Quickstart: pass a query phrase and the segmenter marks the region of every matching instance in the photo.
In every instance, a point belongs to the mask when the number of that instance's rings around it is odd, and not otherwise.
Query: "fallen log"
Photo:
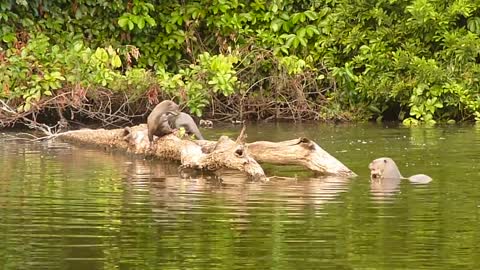
[[[152,150],[148,141],[146,125],[142,125],[113,130],[97,129],[84,129],[60,134],[56,137],[65,141],[115,149],[120,149],[124,151],[141,155],[148,155],[181,162],[181,168],[189,168],[210,171],[215,171],[222,168],[234,169],[244,172],[249,176],[255,179],[267,179],[263,170],[258,162],[266,163],[300,165],[320,174],[344,176],[348,177],[357,175],[324,150],[314,142],[306,138],[302,138],[280,142],[259,141],[251,143],[245,143],[245,129],[243,129],[239,137],[234,141],[225,136],[221,136],[218,141],[196,140],[182,139],[172,134],[155,139]]]
[[[319,146],[314,142],[307,138],[301,137],[301,138],[279,142],[259,141],[246,144],[249,155],[260,163],[267,163],[279,165],[299,165],[319,174],[328,175],[345,176],[347,177],[356,176],[356,174],[343,164]],[[205,152],[209,152],[215,146],[215,142],[201,140],[203,141],[196,141],[196,143],[202,146]]]
[[[322,148],[319,145],[307,138],[301,137],[301,138],[279,142],[259,141],[247,144],[248,149],[253,158],[260,162],[283,165],[299,165],[321,174],[343,176],[356,176],[356,174]]]

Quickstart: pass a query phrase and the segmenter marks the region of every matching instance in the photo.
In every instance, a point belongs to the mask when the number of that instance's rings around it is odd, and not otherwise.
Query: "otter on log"
[[[188,135],[195,135],[196,139],[200,140],[204,140],[204,139],[192,117],[188,114],[183,112],[181,112],[176,115],[174,114],[168,114],[168,121],[171,127],[177,129],[183,127]]]
[[[371,170],[370,175],[371,173],[371,179],[407,179],[412,182],[419,183],[429,183],[432,179],[431,177],[424,174],[418,174],[411,176],[407,178],[402,176],[395,162],[390,158],[386,157],[382,157],[374,160],[369,164],[369,169]]]
[[[151,146],[153,142],[153,135],[160,137],[169,134],[173,132],[171,128],[168,123],[168,118],[167,114],[170,115],[170,114],[174,115],[179,113],[179,106],[174,102],[169,100],[165,100],[156,105],[155,107],[149,115],[147,119],[148,138]]]

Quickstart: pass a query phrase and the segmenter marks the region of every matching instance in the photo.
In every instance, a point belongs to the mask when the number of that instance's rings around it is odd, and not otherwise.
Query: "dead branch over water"
[[[92,121],[96,123],[100,123],[102,127],[120,127],[126,125],[133,125],[133,120],[138,119],[145,118],[149,111],[145,109],[149,107],[148,99],[144,97],[137,98],[133,98],[125,93],[116,93],[108,89],[104,89],[98,88],[90,92],[85,88],[78,86],[58,90],[53,97],[43,97],[41,100],[32,102],[29,110],[26,111],[16,108],[23,103],[18,99],[0,100],[0,127],[10,127],[17,124],[21,124],[49,135],[57,133],[72,123],[81,123],[87,121]]]
[[[121,127],[127,125],[134,125],[136,121],[145,119],[149,112],[160,99],[166,99],[171,97],[164,96],[158,84],[152,84],[147,91],[140,93],[129,93],[121,91],[113,91],[109,89],[100,87],[93,89],[76,84],[56,90],[53,96],[44,96],[38,101],[31,100],[27,109],[23,110],[24,101],[20,98],[0,99],[0,127],[8,127],[18,124],[22,124],[30,128],[53,134],[58,132],[71,124],[81,124],[87,122],[97,123],[104,127]],[[240,120],[265,120],[280,119],[297,121],[308,120],[329,120],[323,109],[327,107],[327,100],[324,95],[326,91],[332,87],[320,88],[315,82],[315,72],[306,72],[300,75],[284,74],[276,74],[265,77],[260,77],[250,82],[250,86],[244,91],[240,91],[227,97],[220,94],[210,93],[211,98],[210,107],[204,111],[207,117],[215,120],[222,121],[235,119]],[[336,112],[335,116],[337,120],[347,120],[348,116]],[[243,72],[239,76],[243,77],[256,75]]]

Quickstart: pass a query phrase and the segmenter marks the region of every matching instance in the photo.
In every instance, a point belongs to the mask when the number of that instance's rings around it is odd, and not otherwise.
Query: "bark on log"
[[[306,138],[302,138],[280,142],[274,142],[260,141],[244,144],[244,129],[236,142],[222,135],[217,142],[204,140],[193,141],[179,138],[172,134],[156,139],[152,149],[149,148],[146,125],[139,125],[122,129],[107,130],[103,129],[85,129],[63,133],[58,136],[62,140],[101,147],[114,148],[141,155],[152,155],[161,158],[180,161],[183,168],[189,168],[213,171],[223,168],[239,170],[256,179],[267,179],[263,170],[258,162],[277,164],[285,164],[300,165],[320,174],[344,176],[348,177],[357,175],[324,150],[314,142]]]
[[[355,173],[319,146],[319,145],[307,138],[301,137],[301,138],[279,142],[259,141],[246,144],[249,154],[256,160],[261,163],[267,163],[281,165],[299,165],[317,173],[325,175],[331,175],[351,177],[356,175]],[[198,141],[197,143],[203,146],[203,150],[207,152],[212,149],[214,143],[207,141]]]
[[[249,151],[253,158],[260,162],[284,165],[293,164],[303,166],[311,170],[322,174],[344,176],[355,176],[356,174],[314,142],[306,138],[300,138],[276,143],[265,141],[259,141],[247,144]]]
[[[150,144],[148,139],[146,125],[140,125],[121,129],[115,129],[111,130],[99,129],[94,130],[86,129],[63,133],[57,138],[70,142],[122,150],[132,153],[146,155],[151,155],[165,159],[181,161],[181,168],[188,168],[211,171],[215,171],[222,168],[226,168],[238,170],[244,172],[250,177],[261,180],[267,179],[261,166],[252,158],[246,154],[244,145],[237,144],[227,137],[223,136],[216,143],[216,150],[208,154],[203,152],[201,146],[190,140],[186,139],[182,139],[172,134],[167,135],[160,138],[156,138],[153,145],[153,149],[150,149]]]

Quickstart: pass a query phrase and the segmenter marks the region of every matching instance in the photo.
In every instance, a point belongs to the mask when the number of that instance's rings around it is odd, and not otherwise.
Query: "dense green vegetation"
[[[480,2],[467,0],[446,1],[346,0],[304,1],[222,0],[175,1],[117,0],[8,0],[0,2],[0,101],[24,115],[33,115],[59,107],[59,115],[70,119],[78,115],[114,122],[144,116],[146,105],[156,103],[157,99],[172,98],[188,106],[191,113],[222,119],[233,116],[244,119],[316,119],[357,120],[387,116],[411,124],[459,120],[480,120],[480,57]],[[2,110],[3,118],[13,121],[12,113]]]

